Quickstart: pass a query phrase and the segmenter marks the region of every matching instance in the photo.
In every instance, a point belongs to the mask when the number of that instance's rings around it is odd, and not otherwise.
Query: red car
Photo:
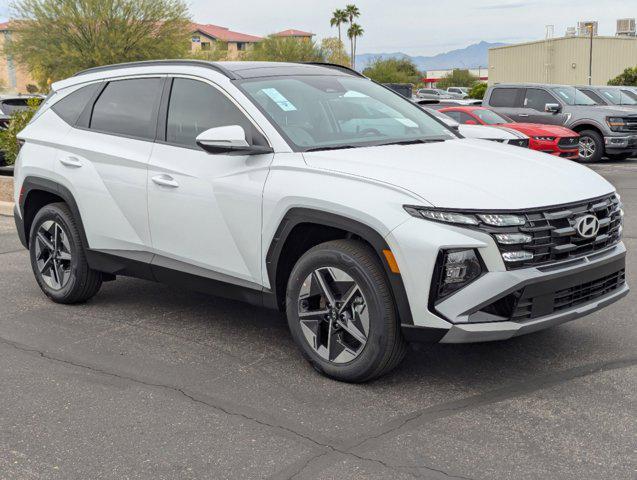
[[[505,116],[483,107],[466,106],[444,108],[439,110],[462,124],[477,125],[492,125],[505,126],[529,136],[530,140],[529,148],[564,158],[576,160],[579,158],[579,134],[563,126],[528,123],[517,123]]]

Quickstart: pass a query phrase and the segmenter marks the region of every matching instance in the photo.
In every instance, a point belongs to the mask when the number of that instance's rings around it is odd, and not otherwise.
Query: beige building
[[[13,58],[0,54],[0,83],[6,92],[11,93],[27,93],[27,85],[36,83],[25,69],[16,64]],[[11,36],[11,31],[9,27],[9,22],[0,23],[0,51],[1,53],[5,43]]]
[[[576,37],[556,38],[489,49],[489,84],[524,82],[578,85],[588,84],[590,47],[590,37]],[[623,72],[626,68],[637,66],[637,38],[625,36],[595,36],[593,40],[592,55],[592,85],[605,85],[608,81]]]

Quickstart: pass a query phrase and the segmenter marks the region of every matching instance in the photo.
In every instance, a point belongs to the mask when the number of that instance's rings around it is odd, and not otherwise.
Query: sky
[[[618,18],[637,18],[637,0],[383,0],[249,0],[231,1],[187,0],[193,20],[199,23],[210,23],[227,27],[240,32],[263,36],[276,31],[292,28],[313,32],[320,38],[336,35],[336,29],[330,28],[329,21],[333,10],[353,1],[361,10],[361,17],[357,20],[365,32],[358,42],[358,53],[383,53],[402,52],[411,55],[434,55],[481,41],[514,43],[544,38],[546,24],[554,24],[555,36],[562,36],[568,26],[574,26],[580,20],[598,20],[600,35],[614,35]],[[5,19],[10,16],[9,0],[0,0],[0,17]]]

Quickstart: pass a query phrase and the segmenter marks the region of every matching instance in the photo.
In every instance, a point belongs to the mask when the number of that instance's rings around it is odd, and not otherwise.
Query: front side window
[[[289,76],[245,80],[240,85],[250,98],[264,113],[297,151],[357,147],[392,143],[438,141],[457,138],[451,131],[412,102],[366,79],[347,76]]]
[[[181,146],[197,148],[196,137],[202,132],[211,128],[234,125],[242,126],[246,134],[246,139],[249,143],[263,145],[264,141],[244,114],[223,94],[209,84],[196,80],[176,78],[173,82],[167,116],[166,135],[166,142]]]
[[[526,108],[530,108],[539,111],[544,112],[547,104],[553,104],[558,103],[556,99],[549,93],[541,89],[527,89],[524,104]]]
[[[144,78],[142,79],[119,80],[110,82],[101,93],[94,106],[89,128],[101,132],[154,140],[157,122],[156,114],[164,79],[158,78]]]
[[[609,103],[606,101],[596,93],[591,90],[587,89],[581,89],[580,91],[582,92],[593,100],[598,104],[602,105],[606,105]]]
[[[562,101],[568,105],[574,105],[589,106],[596,105],[595,101],[579,90],[573,87],[554,87],[552,90]]]
[[[496,107],[506,107],[510,108],[519,107],[518,102],[518,94],[519,90],[515,88],[497,88],[492,91],[489,101],[489,105]]]

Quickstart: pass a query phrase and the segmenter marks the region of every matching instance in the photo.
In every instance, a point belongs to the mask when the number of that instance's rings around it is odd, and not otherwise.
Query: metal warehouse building
[[[578,85],[576,84],[588,84],[590,48],[590,37],[574,37],[550,38],[545,40],[493,48],[489,49],[489,84],[511,82],[528,82]],[[592,83],[598,85],[605,84],[629,67],[637,67],[637,37],[617,37],[594,36],[593,40],[592,53]]]

